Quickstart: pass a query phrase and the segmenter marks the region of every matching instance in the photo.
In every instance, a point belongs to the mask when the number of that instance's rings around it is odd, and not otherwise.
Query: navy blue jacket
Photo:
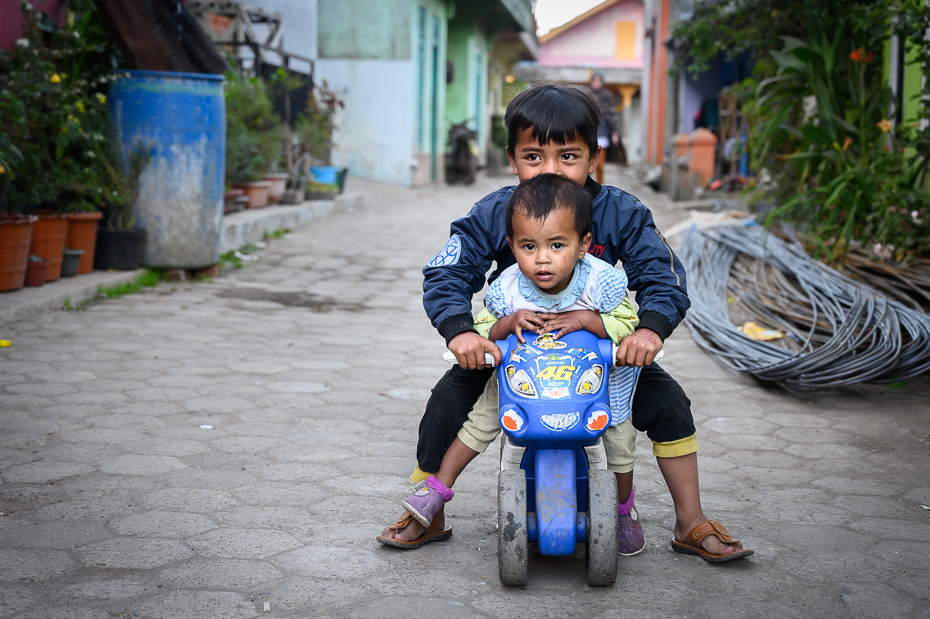
[[[656,226],[650,211],[637,198],[618,188],[600,185],[589,178],[584,186],[593,197],[593,238],[589,253],[613,265],[620,261],[628,276],[630,289],[636,291],[640,322],[638,328],[648,328],[666,340],[683,319],[690,304],[687,294],[684,268]],[[468,214],[452,223],[450,238],[445,247],[424,268],[423,303],[430,320],[447,342],[460,333],[474,330],[471,309],[471,298],[484,287],[486,274],[494,261],[496,268],[488,279],[489,283],[516,261],[506,241],[505,208],[514,186],[507,186],[478,201]]]

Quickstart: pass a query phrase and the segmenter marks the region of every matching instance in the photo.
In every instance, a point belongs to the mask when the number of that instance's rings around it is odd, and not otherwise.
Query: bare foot
[[[394,531],[389,527],[382,530],[381,537],[389,539],[394,539],[398,541],[410,542],[415,540],[422,536],[425,532],[425,527],[415,519],[411,519],[409,524],[403,529]],[[444,507],[434,516],[433,523],[438,525],[440,529],[444,526]],[[402,514],[401,518],[407,515],[406,511]]]
[[[701,542],[701,548],[707,552],[715,555],[724,556],[728,555],[743,549],[742,544],[738,542],[735,544],[724,544],[719,538],[714,535],[707,535]],[[695,527],[699,525],[702,521],[685,524],[676,521],[675,534],[675,539],[680,541],[685,540],[688,534]]]

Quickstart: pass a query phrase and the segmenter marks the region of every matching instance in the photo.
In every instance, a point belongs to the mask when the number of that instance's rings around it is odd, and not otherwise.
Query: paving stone
[[[157,537],[164,538],[184,538],[217,528],[217,524],[205,516],[198,514],[180,512],[146,511],[111,521],[108,526],[116,533],[123,536]]]
[[[296,616],[340,616],[342,610],[353,608],[360,600],[372,599],[376,596],[366,587],[363,581],[348,581],[336,583],[332,581],[293,576],[289,576],[284,582],[270,588],[272,590],[261,599],[270,603],[273,613],[281,612],[292,613]]]
[[[238,502],[229,492],[222,490],[195,488],[166,488],[149,492],[142,497],[140,503],[144,508],[165,511],[181,511],[207,513],[236,506]]]
[[[16,483],[21,482],[42,484],[77,475],[85,474],[95,470],[92,466],[83,463],[67,462],[35,462],[7,468],[0,476],[5,483]]]
[[[143,433],[135,430],[100,428],[78,430],[67,433],[64,438],[69,442],[80,443],[102,443],[112,445],[117,445],[146,438]]]
[[[193,553],[187,546],[177,541],[164,539],[149,539],[115,538],[86,545],[75,550],[76,554],[86,566],[97,566],[109,568],[142,569],[150,569],[190,557]]]
[[[138,454],[152,455],[171,456],[179,458],[205,452],[211,450],[205,444],[199,441],[189,440],[172,440],[161,438],[145,439],[126,444],[124,448]]]
[[[168,472],[185,468],[185,464],[176,458],[167,456],[130,455],[132,456],[122,456],[105,461],[100,464],[100,469],[103,473],[147,476],[157,476]]]
[[[355,579],[362,578],[383,569],[390,569],[390,564],[370,550],[361,550],[320,546],[309,546],[276,557],[273,562],[288,571],[304,576],[322,579]]]
[[[133,617],[141,619],[161,619],[169,616],[173,619],[202,619],[206,617],[222,617],[226,619],[246,619],[258,616],[259,613],[254,604],[246,599],[242,594],[230,592],[200,591],[175,591],[158,596],[132,606]]]
[[[59,617],[63,619],[110,619],[114,616],[111,611],[106,611],[92,608],[72,606],[60,606],[56,607],[48,607],[40,609],[31,609],[17,616],[22,619],[44,619],[48,617]]]
[[[72,571],[77,567],[69,557],[67,552],[56,550],[16,549],[0,548],[0,581],[12,582],[45,580]]]
[[[72,522],[28,524],[21,522],[16,526],[0,529],[0,546],[14,548],[59,549],[66,549],[109,538],[113,536],[102,526],[94,522]]]
[[[95,580],[63,587],[62,591],[70,600],[79,597],[105,601],[118,600],[135,597],[158,590],[155,584],[147,584],[131,578],[117,578],[106,580]]]
[[[262,505],[256,506],[243,506],[218,513],[214,516],[220,523],[237,528],[262,528],[289,531],[295,527],[307,524],[312,519],[309,513],[297,507],[277,507]]]
[[[187,539],[188,544],[203,555],[224,558],[266,558],[300,546],[299,542],[290,534],[270,529],[238,529],[226,528],[213,531]]]
[[[231,589],[237,591],[249,590],[261,586],[266,586],[284,578],[284,574],[268,563],[233,559],[196,559],[181,564],[165,568],[160,575],[168,586],[189,589]]]

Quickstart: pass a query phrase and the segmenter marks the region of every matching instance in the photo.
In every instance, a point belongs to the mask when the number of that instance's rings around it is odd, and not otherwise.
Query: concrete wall
[[[539,63],[543,66],[565,66],[620,67],[641,68],[643,64],[643,25],[644,13],[642,0],[629,0],[612,6],[542,43],[539,52]],[[633,59],[621,60],[616,59],[617,41],[617,22],[634,22]]]
[[[411,58],[411,21],[410,0],[318,0],[319,5],[318,54],[319,58],[371,59],[394,60]]]
[[[251,5],[269,10],[278,11],[282,16],[285,22],[284,42],[286,51],[301,56],[313,59],[318,55],[317,38],[318,0],[248,0]]]
[[[316,80],[327,80],[330,86],[341,92],[346,105],[336,116],[337,131],[334,139],[333,164],[348,166],[352,175],[407,186],[412,185],[413,141],[414,132],[413,113],[415,106],[413,73],[410,61],[391,60],[317,59],[316,64]]]

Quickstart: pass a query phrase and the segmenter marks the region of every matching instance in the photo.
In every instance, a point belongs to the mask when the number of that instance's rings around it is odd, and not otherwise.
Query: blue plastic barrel
[[[223,76],[217,75],[133,70],[110,85],[108,102],[121,149],[124,169],[128,173],[130,154],[139,147],[151,155],[138,180],[138,196],[135,202],[137,226],[146,229],[147,240],[142,263],[149,267],[197,269],[218,263],[222,229],[226,127]]]

